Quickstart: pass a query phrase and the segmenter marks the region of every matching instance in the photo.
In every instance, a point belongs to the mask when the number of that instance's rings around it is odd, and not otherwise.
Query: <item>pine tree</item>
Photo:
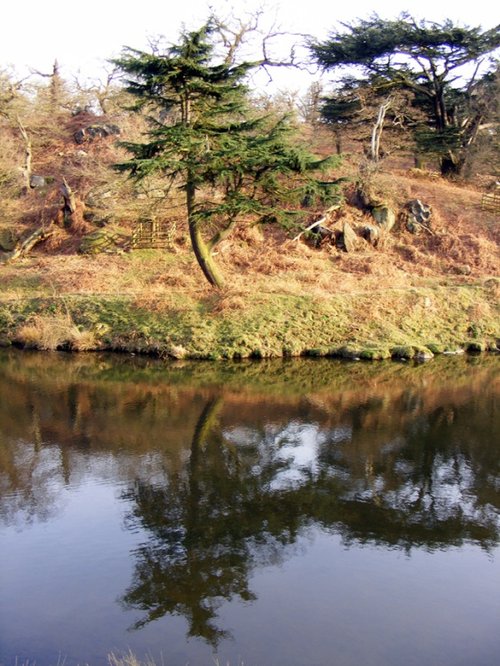
[[[440,24],[424,20],[419,22],[406,13],[395,20],[384,20],[376,15],[344,26],[344,30],[332,32],[326,41],[313,43],[310,46],[314,59],[326,70],[348,67],[356,76],[358,83],[369,83],[374,77],[383,82],[386,93],[396,89],[410,91],[414,94],[414,105],[426,114],[426,124],[416,136],[420,149],[439,155],[442,175],[458,175],[466,162],[467,152],[477,136],[477,128],[485,118],[470,102],[478,75],[488,62],[494,60],[494,55],[500,44],[499,27],[484,31],[479,28],[460,27],[447,20]]]
[[[233,59],[217,57],[216,33],[210,21],[197,30],[182,33],[179,43],[171,47],[163,54],[126,49],[122,57],[114,62],[128,75],[127,89],[137,100],[134,108],[138,111],[149,111],[147,142],[124,144],[132,156],[130,160],[116,166],[120,170],[130,172],[137,180],[159,172],[172,184],[183,188],[186,214],[193,251],[206,279],[215,287],[222,287],[223,280],[211,254],[216,245],[231,232],[240,216],[244,214],[262,218],[280,215],[280,204],[284,214],[307,193],[326,196],[331,188],[312,178],[313,171],[328,166],[328,160],[318,160],[300,149],[291,139],[291,125],[286,117],[274,122],[267,116],[258,116],[250,104],[245,78],[258,63],[244,62],[235,65]],[[207,220],[218,227],[209,239],[204,238]],[[218,192],[216,197],[204,196],[208,187]]]

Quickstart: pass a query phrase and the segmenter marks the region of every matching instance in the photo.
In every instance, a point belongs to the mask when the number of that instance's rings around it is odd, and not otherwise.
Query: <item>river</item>
[[[227,363],[165,362],[137,357],[55,353],[43,354],[0,350],[0,665],[103,666],[111,652],[152,659],[160,666],[203,666],[215,663],[233,666],[413,666],[498,666],[500,654],[500,476],[499,357],[441,357],[422,365],[388,362],[372,364],[320,359]]]

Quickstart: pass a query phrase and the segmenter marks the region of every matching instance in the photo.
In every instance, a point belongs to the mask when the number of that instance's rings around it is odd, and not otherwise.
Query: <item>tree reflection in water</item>
[[[182,614],[189,623],[189,636],[202,637],[214,646],[227,633],[216,626],[217,609],[223,601],[238,597],[245,602],[255,599],[249,588],[249,577],[259,555],[259,563],[275,561],[281,556],[281,546],[294,540],[301,520],[299,502],[288,507],[286,498],[269,491],[271,480],[282,465],[281,461],[271,461],[257,472],[238,448],[223,441],[217,417],[222,405],[222,397],[208,400],[201,414],[192,439],[189,463],[184,470],[170,477],[167,485],[157,486],[138,481],[126,495],[126,499],[133,502],[134,509],[128,520],[132,526],[136,521],[151,534],[151,539],[137,550],[134,581],[122,600],[125,605],[146,611],[145,617],[135,624],[137,628],[168,613]]]
[[[442,359],[426,367],[340,365],[333,362],[230,365],[172,365],[81,357],[0,354],[0,519],[9,525],[49,520],[59,509],[59,492],[89,476],[110,479],[127,488],[122,497],[128,509],[126,528],[146,534],[144,542],[133,552],[134,570],[132,581],[120,600],[124,607],[142,612],[135,629],[171,613],[186,618],[190,637],[200,637],[215,647],[227,634],[218,617],[222,604],[233,599],[252,602],[251,578],[259,567],[282,564],[295,550],[301,535],[318,529],[340,534],[346,546],[352,543],[397,548],[411,554],[412,548],[444,549],[471,541],[488,550],[500,542],[500,442],[494,439],[499,417],[495,359],[483,359],[477,364]]]
[[[484,453],[471,432],[462,442],[463,427],[469,416],[467,407],[459,414],[442,408],[410,422],[405,430],[368,455],[359,456],[371,436],[359,417],[367,408],[359,405],[351,415],[351,427],[341,427],[327,433],[292,423],[272,432],[246,433],[248,440],[238,447],[216,418],[223,404],[221,397],[209,400],[201,414],[192,439],[189,464],[162,486],[139,481],[125,495],[133,506],[128,525],[145,529],[151,538],[134,553],[136,560],[133,582],[121,601],[126,607],[146,611],[136,629],[167,614],[183,615],[189,624],[189,636],[203,638],[214,646],[228,634],[217,626],[217,611],[223,601],[238,597],[246,602],[254,598],[248,583],[254,568],[283,561],[299,534],[312,524],[341,534],[346,545],[355,542],[398,547],[409,553],[413,547],[444,548],[471,540],[489,549],[499,542],[498,453]],[[306,464],[296,453],[304,446],[304,434],[309,441],[314,434],[317,457]]]

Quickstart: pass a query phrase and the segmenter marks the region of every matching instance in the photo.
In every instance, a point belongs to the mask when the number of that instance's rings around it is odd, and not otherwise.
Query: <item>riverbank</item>
[[[427,286],[326,294],[284,294],[261,291],[247,293],[244,298],[231,290],[224,293],[205,292],[197,298],[172,288],[168,297],[143,294],[59,294],[29,297],[25,294],[0,300],[0,343],[41,350],[64,349],[76,351],[104,350],[154,355],[167,358],[214,359],[264,358],[288,356],[334,356],[368,359],[428,357],[443,352],[497,350],[500,337],[497,297],[499,281],[491,277],[481,283]]]

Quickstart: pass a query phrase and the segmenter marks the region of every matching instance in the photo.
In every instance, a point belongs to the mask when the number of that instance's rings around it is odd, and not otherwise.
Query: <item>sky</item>
[[[88,78],[105,80],[106,61],[119,54],[123,45],[146,50],[150,41],[163,35],[168,43],[174,43],[181,27],[198,28],[210,14],[210,7],[221,17],[232,15],[242,19],[259,9],[263,11],[261,23],[263,31],[272,27],[278,32],[296,33],[295,37],[276,37],[274,41],[275,56],[284,55],[291,43],[301,44],[300,34],[310,34],[322,40],[341,22],[364,18],[375,12],[383,18],[394,18],[407,9],[413,16],[439,22],[448,17],[460,25],[481,26],[486,29],[496,26],[500,19],[495,3],[490,0],[477,0],[468,3],[455,0],[421,0],[410,3],[403,0],[386,0],[382,4],[361,0],[253,0],[86,0],[79,4],[65,0],[9,0],[2,6],[0,28],[0,69],[14,69],[19,79],[33,70],[49,73],[56,58],[64,77],[70,80],[76,76],[82,81]],[[261,79],[258,85],[271,91],[302,89],[319,76],[312,73],[292,71],[279,68]]]

